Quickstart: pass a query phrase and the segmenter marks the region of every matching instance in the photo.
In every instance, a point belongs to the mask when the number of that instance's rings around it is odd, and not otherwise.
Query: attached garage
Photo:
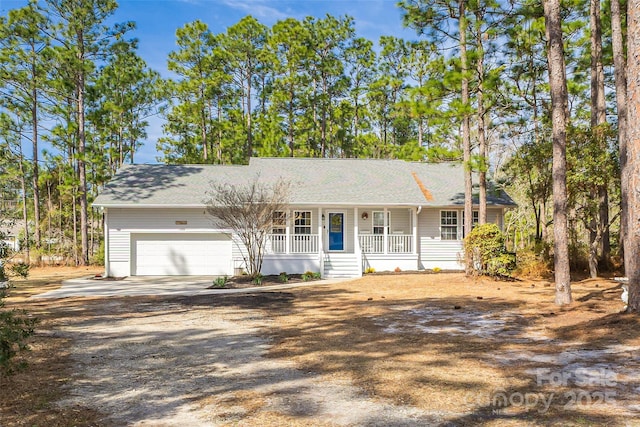
[[[233,271],[232,260],[232,241],[229,235],[220,233],[138,233],[131,235],[131,250],[132,274],[137,276],[174,275],[232,275]]]

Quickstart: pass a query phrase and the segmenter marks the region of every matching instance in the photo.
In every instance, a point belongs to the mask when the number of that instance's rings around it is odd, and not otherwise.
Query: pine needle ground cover
[[[27,310],[42,319],[26,358],[31,367],[2,381],[2,390],[11,390],[0,402],[1,425],[119,425],[139,423],[222,425],[344,425],[377,422],[429,425],[448,423],[455,425],[634,425],[640,415],[640,326],[637,318],[622,313],[619,284],[606,278],[573,283],[575,304],[561,309],[553,304],[553,287],[546,281],[500,281],[466,278],[460,274],[409,274],[371,275],[355,281],[278,292],[190,297],[80,298],[53,300],[29,300],[29,295],[57,287],[61,278],[95,273],[87,270],[34,270],[28,280],[18,283],[7,303]]]

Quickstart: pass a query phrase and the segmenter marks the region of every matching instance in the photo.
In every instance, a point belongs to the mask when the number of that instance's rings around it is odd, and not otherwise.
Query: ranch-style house
[[[290,183],[289,207],[286,212],[275,212],[264,260],[262,274],[318,272],[324,277],[359,277],[369,266],[378,271],[392,270],[462,269],[461,256],[463,233],[464,180],[462,164],[456,163],[426,163],[397,160],[284,158],[252,158],[248,165],[128,165],[121,168],[96,199],[93,206],[103,210],[105,225],[105,275],[113,277],[155,275],[233,275],[243,269],[242,245],[230,230],[217,228],[206,210],[205,198],[212,182],[242,184],[258,177],[266,182],[283,179]],[[488,197],[488,220],[502,227],[505,210],[515,205],[513,201],[504,191],[491,188]],[[477,222],[477,204],[471,221]]]

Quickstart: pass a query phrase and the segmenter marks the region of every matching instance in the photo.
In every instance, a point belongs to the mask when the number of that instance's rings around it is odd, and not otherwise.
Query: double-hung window
[[[311,229],[311,211],[294,211],[294,234],[312,234]]]
[[[379,235],[384,234],[384,229],[385,225],[384,218],[384,211],[373,211],[372,214],[373,218],[372,222],[373,230],[373,234],[377,234]],[[390,213],[391,212],[387,211],[387,234],[389,233]]]
[[[479,212],[477,211],[472,211],[472,229],[476,227],[478,225],[479,221]],[[462,236],[465,237],[465,218],[464,211],[461,212],[462,216]]]
[[[272,234],[286,234],[286,212],[280,211],[274,211],[272,215]]]
[[[458,212],[454,210],[450,211],[440,211],[440,228],[441,240],[458,240]]]

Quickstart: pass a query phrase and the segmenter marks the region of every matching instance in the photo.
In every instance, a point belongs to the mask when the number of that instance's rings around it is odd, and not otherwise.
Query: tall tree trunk
[[[73,190],[72,198],[73,220],[73,247],[74,265],[79,265],[78,244],[78,230],[77,207],[77,195],[75,190]]]
[[[39,180],[39,168],[38,159],[39,153],[38,140],[39,134],[38,127],[39,123],[38,118],[37,77],[35,60],[32,58],[31,69],[31,93],[32,135],[32,144],[33,148],[32,163],[32,178],[33,194],[34,216],[34,241],[36,248],[40,247],[41,240],[40,225],[40,205]],[[35,48],[32,44],[32,55],[36,54]]]
[[[289,122],[288,137],[289,141],[290,157],[294,157],[295,153],[294,128],[294,89],[290,83],[289,92],[289,109],[288,107]]]
[[[545,200],[542,204],[541,211],[541,222],[542,226],[541,235],[541,240],[544,242],[548,242],[548,232],[547,228],[548,224],[547,217],[547,204]]]
[[[623,252],[623,259],[625,262],[625,271],[628,271],[626,265],[626,249],[628,230],[628,224],[627,207],[629,188],[629,178],[626,174],[627,170],[627,88],[626,66],[624,54],[624,44],[622,32],[620,0],[611,0],[611,9],[612,44],[616,93],[616,100],[618,124],[619,159],[621,170],[621,211],[620,240],[622,244]]]
[[[253,146],[252,123],[251,100],[251,88],[252,90],[251,81],[251,74],[249,73],[247,80],[247,97],[246,101],[247,109],[247,162],[248,162],[253,154]]]
[[[357,148],[358,145],[359,127],[360,124],[359,121],[359,114],[360,110],[359,101],[359,95],[358,92],[354,98],[354,123],[353,127],[354,139],[354,144]],[[350,154],[353,156],[354,152]],[[358,148],[355,149],[358,150]]]
[[[466,109],[469,103],[469,88],[466,39],[467,27],[465,0],[459,0],[458,5],[459,12],[460,56],[462,78],[461,85],[461,96],[462,106],[465,110],[462,119],[462,134],[464,174],[464,233],[466,237],[472,231],[472,221],[473,217],[472,210],[473,203],[472,194],[471,148],[470,133],[470,118]],[[465,260],[465,271],[467,275],[471,274],[473,267],[471,258],[467,256]]]
[[[484,98],[484,51],[482,39],[484,34],[481,30],[481,20],[482,18],[480,8],[476,14],[476,19],[478,23],[476,45],[477,43],[477,53],[478,57],[477,62],[478,86],[477,99],[477,110],[478,118],[477,120],[478,130],[479,153],[481,161],[479,168],[479,204],[478,221],[481,225],[487,223],[487,179],[486,181],[488,162],[488,155],[486,143],[485,115]]]
[[[545,29],[548,42],[548,60],[550,91],[552,103],[552,122],[553,156],[552,169],[554,210],[553,214],[554,228],[554,264],[556,293],[554,302],[558,305],[570,304],[572,300],[570,282],[570,274],[568,244],[567,200],[566,177],[566,134],[568,97],[564,56],[562,31],[560,17],[560,0],[544,0]]]
[[[207,130],[206,124],[207,122],[207,116],[205,108],[205,98],[204,89],[201,85],[199,96],[200,94],[200,99],[203,103],[202,107],[200,111],[201,129],[201,141],[203,149],[203,159],[204,163],[208,163],[208,159],[209,155],[208,151]]]
[[[591,127],[595,137],[600,144],[602,150],[607,150],[603,126],[606,122],[606,103],[604,89],[604,72],[602,58],[602,48],[600,0],[590,0],[590,18],[591,66]],[[591,196],[599,202],[598,214],[594,216],[594,220],[590,234],[590,246],[593,246],[598,234],[602,235],[598,246],[604,262],[609,259],[610,246],[609,241],[608,189],[606,183],[595,188]],[[591,250],[590,257],[597,257],[589,260],[589,264],[596,267],[590,269],[592,277],[597,277],[598,253]]]
[[[611,249],[609,205],[609,192],[608,185],[606,184],[600,186],[598,190],[599,210],[600,227],[602,231],[602,237],[600,241],[599,248],[601,252],[601,260],[606,269],[610,268]]]
[[[81,253],[77,263],[84,267],[88,262],[88,216],[86,165],[85,152],[86,145],[85,122],[85,102],[84,98],[85,90],[85,78],[84,71],[79,69],[77,79],[77,93],[78,139],[78,156],[77,160],[79,181],[80,217]],[[78,56],[78,60],[84,64],[84,52],[81,48],[85,45],[82,32],[78,32],[78,45],[80,49]]]
[[[52,236],[52,226],[51,215],[53,210],[52,193],[52,184],[49,182],[47,182],[47,253],[50,254],[50,247]]]
[[[640,59],[638,55],[640,51],[640,0],[629,0],[627,20],[628,24],[627,40],[628,46],[628,56],[627,67],[628,77],[627,88],[628,104],[627,139],[626,150],[627,157],[622,178],[628,179],[627,196],[627,224],[628,228],[627,239],[625,246],[625,261],[626,273],[629,280],[629,292],[628,311],[640,314],[640,192],[636,191],[640,186]]]
[[[325,159],[326,141],[326,136],[327,114],[327,110],[324,99],[323,99],[322,103],[322,107],[321,114],[322,114],[321,121],[321,144],[320,157]],[[327,95],[327,84],[326,79],[323,75],[323,98]]]
[[[222,127],[222,117],[221,100],[219,95],[216,100],[217,104],[217,120],[218,124],[217,145],[217,159],[219,164],[223,164],[222,145],[223,136]]]
[[[125,144],[124,142],[123,127],[119,125],[118,130],[118,152],[119,150],[118,157],[118,163],[116,168],[113,173],[124,164],[125,152],[124,148]],[[120,117],[119,123],[123,123],[124,118]]]
[[[22,145],[20,145],[19,160],[20,181],[21,185],[22,199],[22,210],[24,226],[24,262],[26,264],[30,264],[30,238],[28,217],[27,200],[27,189],[25,172],[24,167],[24,158],[22,149]]]

